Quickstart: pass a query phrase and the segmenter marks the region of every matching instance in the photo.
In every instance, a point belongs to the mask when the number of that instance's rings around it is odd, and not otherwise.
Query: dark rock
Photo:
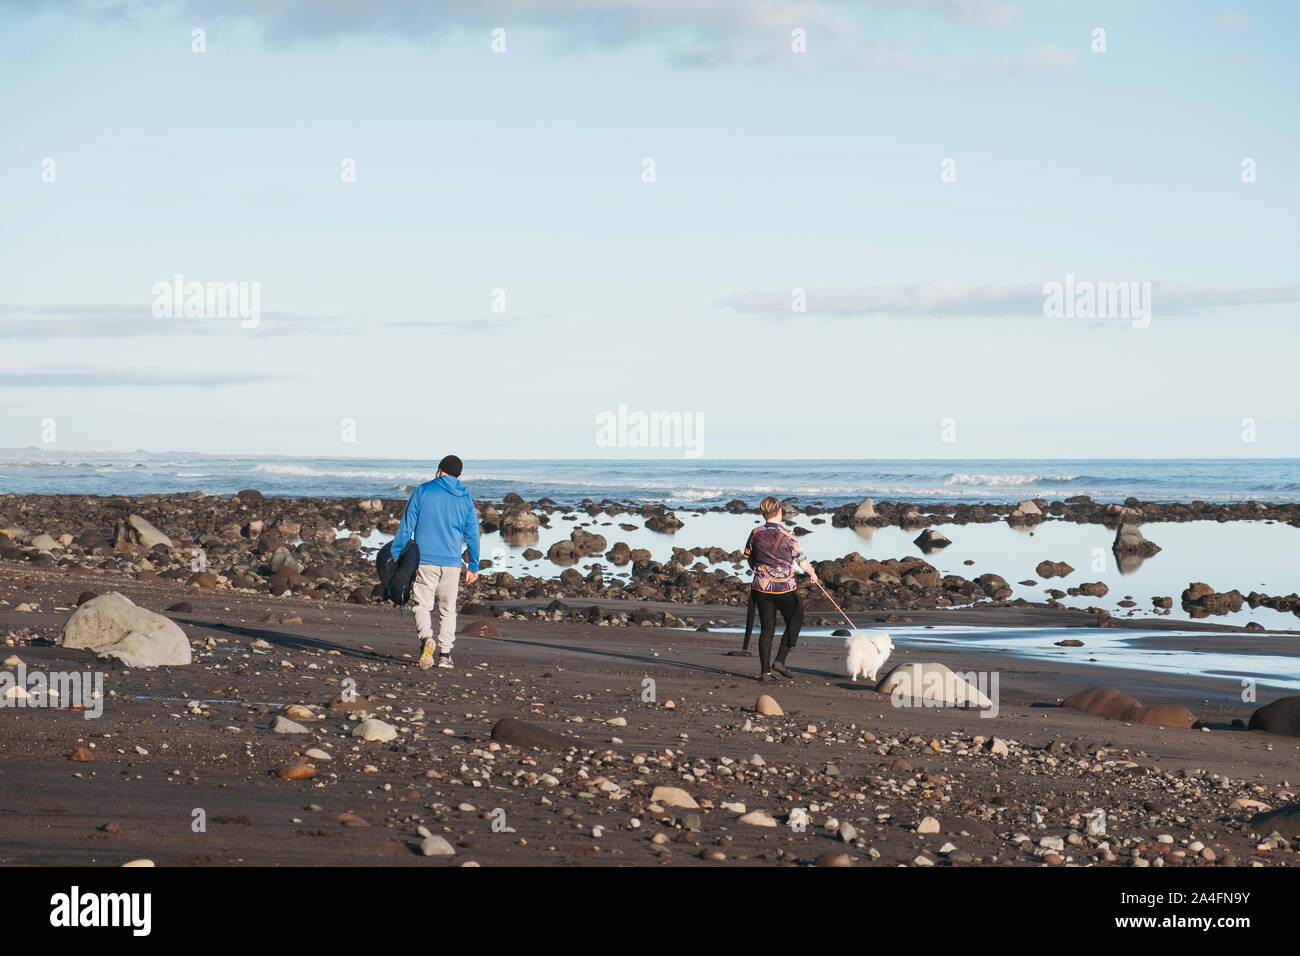
[[[1275,810],[1259,813],[1252,817],[1249,822],[1256,833],[1266,835],[1275,831],[1281,836],[1291,839],[1300,837],[1300,802],[1289,804]]]
[[[1053,562],[1045,560],[1037,565],[1035,570],[1039,577],[1044,578],[1064,577],[1072,573],[1075,569],[1066,562]]]
[[[1285,696],[1255,710],[1250,717],[1248,728],[1254,730],[1261,730],[1291,737],[1300,737],[1300,696]]]
[[[952,543],[946,536],[934,530],[927,528],[912,542],[923,551],[929,553],[947,547]]]
[[[1137,700],[1110,687],[1094,687],[1073,695],[1063,702],[1063,706],[1078,710],[1108,719],[1168,727],[1191,728],[1196,722],[1195,716],[1186,708],[1179,705],[1159,705],[1144,707]]]
[[[561,751],[582,745],[581,741],[561,735],[515,718],[506,717],[500,720],[492,727],[491,739],[501,743],[523,748],[532,748],[550,751]]]
[[[671,512],[651,515],[645,522],[646,529],[659,533],[672,534],[683,526],[683,522]]]
[[[1159,547],[1145,538],[1136,524],[1127,524],[1122,524],[1118,530],[1111,549],[1116,553],[1136,554],[1144,557],[1148,557],[1160,551]]]

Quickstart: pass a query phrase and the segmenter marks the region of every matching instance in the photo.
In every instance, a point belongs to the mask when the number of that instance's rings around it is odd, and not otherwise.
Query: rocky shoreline
[[[174,585],[181,594],[209,590],[236,591],[368,605],[381,597],[365,537],[396,530],[405,501],[388,499],[277,498],[249,490],[228,497],[195,493],[133,497],[6,495],[0,498],[0,568],[14,561],[84,579],[90,596],[100,576]],[[709,620],[645,607],[655,602],[686,606],[739,606],[747,601],[748,579],[739,550],[716,547],[673,548],[672,558],[663,562],[602,532],[640,530],[619,516],[634,516],[650,531],[669,536],[683,525],[681,517],[661,506],[595,502],[574,509],[508,494],[501,502],[478,502],[482,532],[498,533],[534,560],[544,555],[530,545],[541,531],[573,525],[569,536],[551,544],[545,556],[558,572],[551,576],[515,575],[481,560],[482,579],[462,593],[469,610],[619,626],[707,626]],[[1058,520],[1101,524],[1116,531],[1112,553],[1121,565],[1159,550],[1139,529],[1140,521],[1249,520],[1300,524],[1300,505],[1236,504],[1095,504],[1083,497],[1060,501],[1027,500],[1016,505],[918,505],[865,502],[827,510],[794,504],[786,522],[799,534],[817,525],[922,528],[914,544],[929,555],[949,544],[936,525],[1000,521],[1023,528]],[[914,613],[954,608],[989,610],[1036,607],[1054,610],[1073,625],[1125,626],[1142,607],[1128,596],[1114,608],[1066,606],[1059,599],[1069,596],[1104,597],[1108,586],[1088,581],[1046,590],[1045,602],[1011,599],[1012,587],[997,571],[942,575],[923,557],[914,555],[874,560],[854,552],[814,564],[837,603],[851,613],[875,614],[879,623],[906,621]],[[1190,582],[1181,595],[1152,595],[1143,622],[1169,614],[1175,599],[1193,619],[1229,614],[1246,604],[1300,617],[1300,596],[1219,590],[1203,582]],[[824,626],[839,624],[829,601],[814,591],[808,595],[809,621]],[[1043,559],[1036,571],[1044,581],[1075,573],[1069,564]],[[742,501],[718,510],[749,514]],[[1245,629],[1265,629],[1253,620]]]

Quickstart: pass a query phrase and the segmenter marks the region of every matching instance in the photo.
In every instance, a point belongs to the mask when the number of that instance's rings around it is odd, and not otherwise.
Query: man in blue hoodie
[[[392,554],[396,559],[413,539],[419,550],[420,565],[411,589],[414,617],[421,646],[420,669],[433,667],[435,647],[432,624],[432,613],[436,607],[439,624],[437,643],[437,667],[453,667],[451,656],[455,635],[457,593],[462,563],[462,547],[468,547],[467,585],[478,579],[479,555],[479,522],[471,495],[459,479],[464,465],[457,456],[449,455],[441,461],[434,479],[418,486],[411,495],[392,543]]]

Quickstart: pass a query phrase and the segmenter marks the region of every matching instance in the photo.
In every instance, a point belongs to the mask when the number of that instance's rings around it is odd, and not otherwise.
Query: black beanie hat
[[[463,469],[463,463],[459,457],[452,455],[448,455],[443,458],[439,464],[438,469],[447,474],[459,478]]]

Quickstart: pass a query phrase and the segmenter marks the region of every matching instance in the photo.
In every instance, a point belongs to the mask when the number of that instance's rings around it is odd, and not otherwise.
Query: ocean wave
[[[247,471],[276,475],[313,478],[338,478],[363,479],[381,481],[416,480],[422,481],[432,478],[437,468],[417,472],[387,471],[368,469],[353,470],[326,468],[318,468],[302,465],[268,464],[258,464]]]
[[[959,473],[950,474],[945,482],[945,486],[962,485],[976,485],[986,487],[994,487],[1015,486],[1031,484],[1063,484],[1077,481],[1084,476],[1076,475],[1033,474],[1027,475],[995,475]]]
[[[668,493],[697,498],[736,496],[746,493],[777,494],[782,497],[793,495],[855,494],[870,486],[859,485],[795,485],[776,477],[772,482],[761,484],[738,484],[699,486],[695,485],[673,486],[671,479],[651,480],[637,480],[613,476],[603,479],[589,480],[540,476],[525,477],[516,475],[482,474],[476,472],[465,476],[465,482],[488,481],[526,485],[541,485],[554,488],[659,490]]]

